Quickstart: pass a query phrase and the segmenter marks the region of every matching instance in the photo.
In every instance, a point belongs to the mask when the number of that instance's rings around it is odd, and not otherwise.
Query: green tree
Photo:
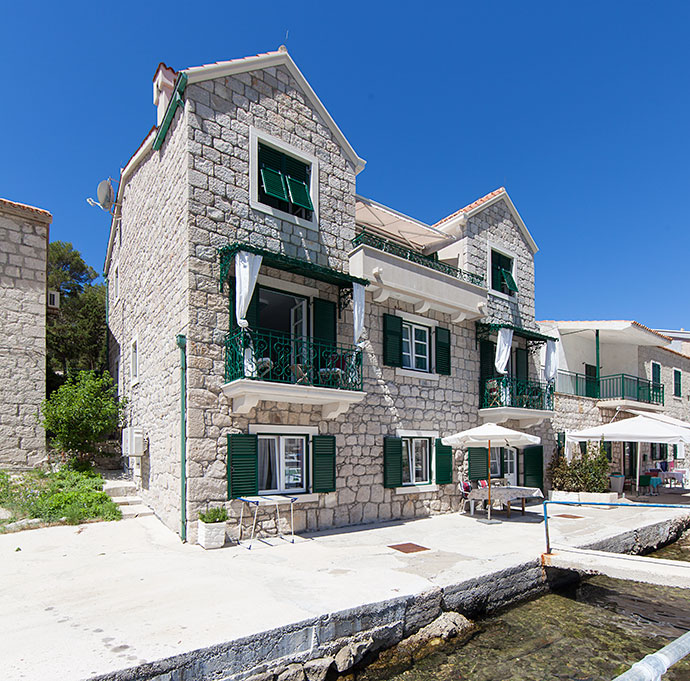
[[[84,261],[80,252],[74,249],[72,243],[61,241],[49,243],[48,252],[48,289],[60,291],[61,298],[77,296],[84,291],[84,287],[90,285],[98,276],[97,272]]]
[[[41,424],[48,432],[51,446],[61,453],[70,454],[78,459],[89,460],[98,450],[98,444],[103,441],[121,425],[124,417],[125,402],[117,397],[113,381],[107,372],[101,375],[92,371],[82,371],[72,376],[48,398],[41,405]]]

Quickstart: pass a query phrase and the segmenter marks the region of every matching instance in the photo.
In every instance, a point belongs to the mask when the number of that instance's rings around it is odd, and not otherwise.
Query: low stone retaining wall
[[[441,588],[437,587],[424,592],[362,606],[313,618],[218,645],[93,678],[98,681],[321,681],[346,672],[375,657],[376,653],[401,643],[427,626],[430,639],[461,635],[471,629],[472,624],[456,613],[471,617],[483,615],[502,607],[545,593],[558,584],[578,578],[575,574],[541,567],[539,556],[530,561]],[[581,547],[623,553],[644,553],[673,541],[690,525],[690,515],[643,526]],[[422,647],[426,644],[421,635],[414,644]]]

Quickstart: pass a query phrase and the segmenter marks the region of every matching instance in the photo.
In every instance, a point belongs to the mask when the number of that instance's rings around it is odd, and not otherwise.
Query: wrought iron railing
[[[628,399],[646,403],[664,405],[664,384],[654,383],[646,379],[626,374],[617,374],[600,377],[598,381],[595,377],[568,371],[558,371],[556,383],[556,391],[566,394],[603,399]]]
[[[362,390],[362,350],[354,346],[335,344],[303,337],[297,337],[271,330],[246,328],[232,331],[225,338],[225,380],[229,382],[242,378],[264,381],[352,390]]]
[[[353,238],[353,245],[357,246],[363,244],[371,246],[376,249],[394,255],[423,266],[449,275],[478,286],[485,287],[485,280],[483,276],[470,273],[396,243],[367,231],[363,231]]]
[[[502,376],[484,380],[480,392],[480,408],[509,407],[543,410],[554,410],[553,396],[554,392],[553,384],[530,379],[520,379],[510,376]]]

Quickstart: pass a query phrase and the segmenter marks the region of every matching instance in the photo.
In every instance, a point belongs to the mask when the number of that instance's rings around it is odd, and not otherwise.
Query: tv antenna
[[[111,210],[115,202],[115,193],[112,184],[112,178],[109,178],[100,182],[97,189],[97,201],[90,197],[86,199],[87,203],[92,206],[98,207],[106,212],[111,213]]]

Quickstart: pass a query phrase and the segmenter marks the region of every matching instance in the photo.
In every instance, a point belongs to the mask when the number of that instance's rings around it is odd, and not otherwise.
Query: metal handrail
[[[556,391],[566,394],[603,399],[630,399],[641,402],[664,405],[664,384],[656,383],[643,378],[623,373],[602,376],[598,379],[594,376],[589,376],[579,373],[559,370],[557,376]]]
[[[475,285],[485,287],[485,280],[483,276],[467,272],[401,245],[366,231],[363,231],[353,238],[353,246],[358,246],[362,244],[368,245],[378,250],[389,253],[423,266],[449,275]]]
[[[506,407],[511,407],[552,411],[554,409],[553,398],[554,391],[552,383],[529,379],[518,379],[512,376],[499,376],[484,380],[481,395],[481,408]]]

